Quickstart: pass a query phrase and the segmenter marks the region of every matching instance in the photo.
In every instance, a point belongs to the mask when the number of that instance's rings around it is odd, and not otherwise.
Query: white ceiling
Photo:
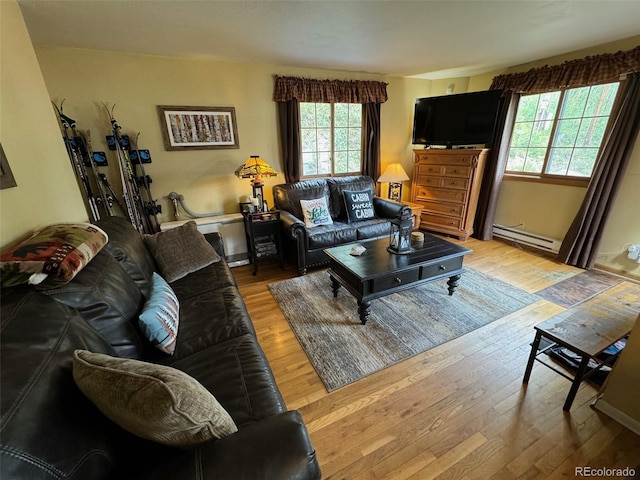
[[[421,77],[430,79],[472,75],[634,36],[640,34],[640,0],[584,0],[420,1],[386,0],[332,1],[328,0],[296,1],[132,0],[18,0],[33,42],[38,44],[174,56],[203,57],[229,61]]]

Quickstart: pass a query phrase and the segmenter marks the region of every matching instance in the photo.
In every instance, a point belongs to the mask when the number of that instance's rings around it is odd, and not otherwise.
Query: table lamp
[[[263,211],[264,207],[264,199],[263,190],[264,182],[262,177],[266,177],[277,176],[277,172],[261,158],[257,155],[253,155],[248,159],[239,167],[234,172],[237,177],[242,178],[251,178],[252,189],[253,197],[258,199],[258,208]]]
[[[409,178],[402,166],[398,163],[392,163],[387,166],[382,174],[377,181],[380,182],[388,182],[389,184],[388,198],[395,201],[401,202],[402,182],[409,180]]]

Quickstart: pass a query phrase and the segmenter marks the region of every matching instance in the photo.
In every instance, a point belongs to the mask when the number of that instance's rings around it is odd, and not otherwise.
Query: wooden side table
[[[410,207],[412,212],[413,220],[414,224],[413,225],[413,229],[415,230],[419,229],[421,220],[421,216],[424,206],[420,204],[409,202],[403,201],[402,203]]]
[[[280,215],[280,211],[269,211],[258,213],[243,213],[247,245],[250,259],[253,264],[253,275],[256,275],[258,270],[258,261],[265,258],[277,256],[279,261],[280,267],[284,269],[284,259],[281,234]]]
[[[578,390],[580,383],[603,366],[614,360],[613,356],[605,361],[601,361],[598,357],[604,350],[630,333],[635,321],[635,315],[626,310],[620,302],[611,301],[611,305],[590,305],[586,303],[567,310],[535,326],[536,332],[522,384],[528,384],[534,361],[539,362],[566,378],[573,381],[562,410],[569,411]],[[555,345],[559,345],[578,355],[581,359],[579,366],[573,378],[537,357]],[[549,347],[539,348],[542,337],[553,342]],[[597,366],[593,368],[589,367],[590,360],[596,361]]]

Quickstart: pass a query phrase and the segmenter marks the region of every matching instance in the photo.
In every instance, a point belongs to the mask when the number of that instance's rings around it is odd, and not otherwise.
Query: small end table
[[[402,203],[410,207],[412,212],[413,220],[413,229],[418,230],[420,226],[421,218],[421,214],[424,207],[423,205],[410,202],[403,201]]]
[[[244,222],[248,251],[253,267],[253,275],[256,275],[258,270],[258,261],[265,258],[277,256],[279,260],[280,267],[284,269],[284,257],[283,252],[280,219],[280,211],[268,211],[266,212],[253,213],[243,212]]]
[[[616,308],[615,303],[611,309],[598,306],[587,308],[583,305],[565,311],[535,326],[536,333],[532,346],[524,377],[523,384],[527,384],[535,361],[539,362],[572,382],[563,410],[569,411],[581,382],[603,366],[608,364],[615,357],[611,357],[604,361],[600,361],[597,357],[607,348],[630,333],[635,321],[635,315],[630,315],[622,308]],[[581,359],[579,366],[573,378],[538,357],[555,344],[560,345],[577,354]],[[540,349],[540,343],[543,337],[552,342],[550,346]],[[598,366],[589,369],[589,360],[594,360]]]

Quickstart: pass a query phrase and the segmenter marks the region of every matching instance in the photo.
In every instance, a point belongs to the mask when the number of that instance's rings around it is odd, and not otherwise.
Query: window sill
[[[562,185],[580,187],[586,188],[590,182],[589,178],[564,177],[554,176],[524,175],[509,173],[505,173],[503,179],[510,181],[521,181],[534,183],[538,183]]]

